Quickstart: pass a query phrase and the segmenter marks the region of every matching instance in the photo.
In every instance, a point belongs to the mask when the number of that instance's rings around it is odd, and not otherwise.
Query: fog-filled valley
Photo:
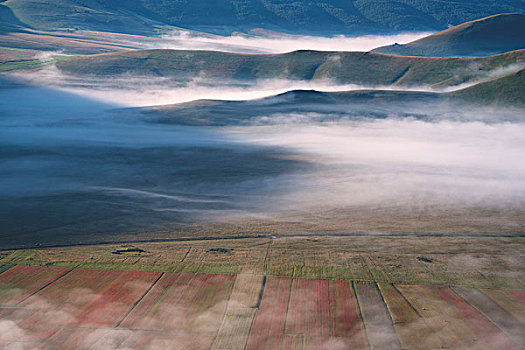
[[[525,262],[523,258],[525,231],[525,9],[523,0],[488,1],[460,0],[219,0],[215,1],[127,0],[0,0],[0,349],[175,350],[490,349],[521,349],[525,347]]]
[[[235,225],[238,230],[263,234],[293,232],[298,228],[335,232],[362,230],[389,232],[402,221],[404,231],[417,229],[412,220],[427,216],[427,226],[437,232],[447,232],[452,228],[490,234],[496,226],[502,232],[519,230],[524,202],[524,173],[523,110],[519,107],[486,106],[442,98],[443,91],[427,86],[414,88],[417,92],[395,91],[400,89],[362,91],[363,86],[281,80],[252,82],[202,80],[188,84],[171,85],[169,81],[128,77],[120,79],[70,77],[51,68],[2,80],[1,138],[2,152],[1,192],[2,240],[5,246],[45,244],[61,244],[164,236],[165,232],[207,231],[206,225]],[[434,221],[447,216],[451,210],[463,212],[461,218],[437,225]],[[378,216],[395,218],[391,223],[374,223]],[[360,225],[348,228],[347,220],[356,216]],[[478,217],[481,211],[492,220],[490,225]],[[187,101],[194,101],[176,105],[154,106]]]

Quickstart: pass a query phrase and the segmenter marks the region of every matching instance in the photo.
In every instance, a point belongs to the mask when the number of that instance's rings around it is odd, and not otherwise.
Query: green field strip
[[[26,249],[22,250],[17,250],[13,252],[3,259],[2,260],[2,264],[23,265],[33,265],[42,266],[48,264],[49,260],[42,256],[37,250],[33,249]]]
[[[257,309],[249,308],[238,308],[236,309],[228,309],[225,314],[222,323],[211,347],[211,350],[241,350],[245,348],[247,343],[252,323]]]
[[[230,294],[227,307],[220,327],[215,338],[211,348],[216,350],[223,349],[245,349],[253,322],[254,317],[257,310],[261,291],[265,283],[265,277],[259,275],[241,274],[237,275]]]
[[[516,277],[499,277],[495,276],[474,278],[469,274],[447,272],[438,278],[436,274],[425,276],[410,274],[410,271],[402,274],[392,275],[384,272],[380,273],[372,268],[368,269],[354,269],[335,266],[318,267],[312,266],[302,266],[283,264],[269,264],[266,276],[306,279],[318,279],[392,283],[400,285],[446,285],[498,289],[524,289]],[[55,262],[48,261],[27,253],[17,253],[17,259],[6,258],[3,265],[16,265],[50,267],[73,269],[86,269],[126,271],[138,271],[186,273],[237,274],[247,271],[263,272],[262,266],[251,266],[238,263],[231,264],[209,263],[204,262],[199,264],[186,262],[187,263],[174,262],[158,264],[151,264],[112,262],[92,262],[88,261],[68,262],[61,261]]]

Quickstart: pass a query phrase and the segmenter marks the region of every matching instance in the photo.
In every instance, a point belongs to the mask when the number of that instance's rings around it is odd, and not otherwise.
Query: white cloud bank
[[[260,35],[234,34],[230,36],[222,36],[182,31],[176,31],[162,37],[161,41],[155,44],[156,48],[192,50],[208,50],[238,53],[283,53],[298,50],[341,51],[369,51],[381,46],[391,45],[395,43],[404,44],[432,34],[428,32],[418,33],[407,33],[381,36],[377,35],[369,35],[353,37],[340,35],[331,37],[325,37],[294,35],[278,33],[267,33]]]

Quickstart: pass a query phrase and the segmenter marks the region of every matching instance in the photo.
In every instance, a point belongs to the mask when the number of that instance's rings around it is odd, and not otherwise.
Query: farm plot
[[[34,309],[38,311],[17,323],[17,326],[37,339],[45,339],[62,327],[69,324],[99,326],[113,326],[123,318],[126,313],[143,294],[155,279],[158,273],[142,272],[130,272],[83,270],[74,270],[18,305],[28,309]]]
[[[61,350],[74,349],[84,350],[129,349],[153,350],[164,349],[187,349],[204,350],[209,348],[212,338],[208,336],[201,336],[197,337],[192,334],[183,334],[167,332],[158,332],[134,330],[115,328],[99,328],[69,327],[63,329],[48,340],[47,345],[53,349]]]
[[[423,318],[425,322],[439,338],[446,348],[461,349],[471,348],[482,349],[488,349],[483,344],[482,339],[476,335],[460,316],[456,314],[449,304],[434,291],[431,286],[417,285],[403,285],[397,287]]]
[[[378,286],[387,306],[403,349],[436,349],[444,347],[437,335],[433,333],[432,329],[425,324],[424,320],[420,317],[416,311],[398,291],[394,285],[387,283],[378,283]]]
[[[337,281],[330,281],[331,310],[334,320],[334,335],[337,340],[348,348],[353,349],[359,349],[368,347],[365,337],[364,328],[360,316],[356,298],[351,283],[347,281],[335,280]]]
[[[352,349],[367,349],[363,326],[360,318],[356,300],[351,284],[347,281],[310,280],[298,279],[294,280],[268,277],[260,307],[255,316],[246,349]]]
[[[372,349],[402,349],[396,334],[387,308],[382,298],[380,291],[375,283],[355,283],[354,285],[356,290],[362,314],[368,341]]]
[[[264,276],[248,274],[238,274],[232,292],[228,302],[227,310],[220,328],[211,349],[222,349],[226,350],[241,349],[245,348],[255,313],[258,306],[260,297],[266,282],[266,278]]]
[[[358,314],[357,306],[353,291],[349,282],[343,281],[311,280],[293,280],[292,289],[287,316],[283,344],[283,349],[329,349],[366,348],[366,344],[362,324]]]
[[[454,291],[455,291],[464,298],[467,302],[485,315],[495,324],[507,334],[514,342],[522,347],[525,346],[525,335],[523,331],[523,325],[511,314],[507,312],[491,299],[476,288],[464,287],[454,287]],[[500,339],[495,339],[495,341],[500,341]]]
[[[197,333],[201,335],[211,334],[215,335],[221,324],[234,281],[235,275],[191,274],[172,274],[167,272],[136,307],[129,314],[123,321],[120,326],[124,328],[155,330],[176,330]]]
[[[320,349],[324,347],[323,343],[331,341],[333,337],[333,325],[331,321],[329,286],[329,281],[323,280],[304,280],[301,279],[293,281],[289,307],[286,319],[285,335],[294,335],[299,334],[304,336],[306,349]]]
[[[291,281],[289,278],[282,278],[268,277],[266,283],[263,296],[260,307],[254,318],[249,338],[247,344],[246,349],[280,349],[282,341],[290,293]]]
[[[511,350],[514,349],[519,349],[519,346],[508,338],[492,323],[488,320],[469,304],[464,300],[448,286],[432,286],[433,290],[444,300],[445,300],[461,319],[465,321],[486,346],[492,349],[502,348]]]
[[[0,305],[15,305],[54,281],[66,274],[70,270],[64,269],[55,269],[38,267],[24,266],[15,266],[0,275]]]
[[[525,305],[525,291],[517,290],[511,290],[507,291],[507,295],[508,294],[515,298],[517,300],[523,305]]]
[[[481,291],[507,312],[509,313],[519,321],[523,324],[525,324],[525,304],[521,303],[509,293],[512,291],[497,290],[493,289],[482,289]]]
[[[481,290],[469,287],[380,284],[339,280],[294,279],[257,275],[247,273],[236,275],[93,270],[75,269],[71,271],[24,267],[10,270],[0,276],[8,282],[1,286],[18,292],[9,296],[17,305],[0,306],[0,348],[89,349],[123,348],[130,349],[298,349],[405,349],[436,348],[517,349],[523,347],[521,330],[525,316],[520,290]],[[41,281],[33,284],[27,280],[31,275]]]

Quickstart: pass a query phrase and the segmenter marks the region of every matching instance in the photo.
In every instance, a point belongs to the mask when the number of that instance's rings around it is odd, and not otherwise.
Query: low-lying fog
[[[397,44],[405,44],[432,34],[428,32],[414,33],[406,33],[390,35],[368,35],[353,37],[340,35],[331,37],[321,37],[285,34],[273,32],[258,32],[247,34],[240,33],[229,36],[222,36],[186,31],[175,31],[163,36],[159,42],[154,44],[151,48],[198,50],[209,50],[239,53],[284,53],[299,50],[338,51],[369,51],[382,46]]]
[[[203,76],[196,76],[190,81],[182,81],[175,78],[146,76],[140,77],[125,75],[110,78],[90,76],[71,76],[63,74],[55,67],[51,65],[37,71],[25,72],[12,74],[29,84],[48,87],[117,106],[126,107],[141,107],[181,103],[204,99],[232,101],[239,101],[264,98],[295,90],[313,90],[327,92],[334,92],[364,90],[377,90],[400,91],[429,92],[443,93],[457,91],[487,81],[505,76],[523,69],[524,64],[512,64],[490,71],[485,71],[481,74],[477,73],[478,77],[466,83],[444,87],[435,87],[427,85],[409,87],[389,85],[385,86],[336,83],[328,79],[319,79],[307,81],[283,79],[261,79],[252,81],[238,80],[219,81]],[[479,70],[474,65],[472,69]]]
[[[402,101],[394,102],[380,119],[359,117],[359,110],[347,105],[334,116],[330,111],[310,113],[306,107],[296,112],[273,113],[222,127],[178,125],[174,123],[159,123],[132,109],[115,111],[119,107],[149,105],[155,93],[143,87],[131,102],[117,89],[105,91],[116,102],[112,104],[91,99],[90,88],[81,87],[73,92],[46,87],[13,83],[3,80],[0,86],[0,235],[4,246],[61,243],[106,239],[117,233],[157,232],[188,224],[235,220],[272,220],[288,213],[299,213],[297,217],[312,220],[320,210],[371,208],[405,208],[409,210],[431,208],[497,208],[503,210],[523,210],[525,197],[525,124],[519,120],[523,111],[486,109],[456,106],[420,105],[411,118],[411,109]],[[259,96],[259,92],[243,87],[223,93],[223,98],[240,99]],[[198,96],[200,91],[185,87],[187,96]],[[239,120],[243,118],[243,110],[232,111]],[[170,95],[170,103],[180,101]]]

